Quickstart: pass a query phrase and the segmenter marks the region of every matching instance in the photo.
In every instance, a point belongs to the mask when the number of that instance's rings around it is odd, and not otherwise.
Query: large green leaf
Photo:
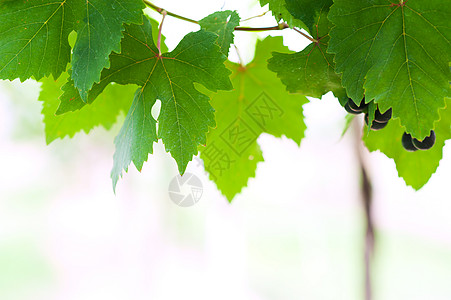
[[[283,45],[281,37],[267,37],[266,39],[257,43],[255,57],[246,67],[230,62],[227,66],[233,71],[232,79],[235,89],[230,92],[220,92],[212,95],[212,104],[216,111],[216,119],[217,127],[208,133],[206,146],[201,148],[201,157],[204,162],[205,169],[209,172],[211,178],[229,201],[246,186],[249,178],[255,176],[257,163],[264,160],[256,139],[265,132],[277,137],[284,135],[299,144],[304,135],[305,125],[303,121],[302,105],[308,101],[304,96],[287,94],[284,86],[275,75],[266,68],[266,62],[272,50],[290,52]]]
[[[442,157],[442,149],[446,140],[451,138],[451,100],[448,100],[448,107],[444,110],[440,110],[441,120],[435,124],[436,139],[436,143],[431,149],[424,151],[420,150],[415,152],[408,152],[402,147],[401,139],[404,132],[404,128],[400,124],[399,120],[391,120],[388,125],[384,129],[377,131],[371,131],[369,135],[364,137],[364,141],[367,147],[371,151],[379,150],[389,157],[394,159],[398,173],[405,181],[409,185],[416,189],[420,188],[427,183],[429,179],[436,170]]]
[[[56,80],[50,78],[45,78],[41,79],[42,85],[39,100],[43,102],[43,107],[42,112],[44,119],[46,138],[47,143],[51,143],[53,140],[67,136],[72,137],[79,131],[83,131],[87,133],[96,126],[101,125],[108,130],[116,122],[117,115],[121,112],[126,112],[130,106],[131,100],[130,96],[136,88],[136,86],[128,85],[126,86],[114,84],[110,84],[92,105],[87,105],[85,109],[60,115],[55,115],[59,102],[58,97],[61,93],[61,87],[68,78],[68,73],[64,73]]]
[[[330,36],[329,51],[335,54],[336,71],[342,73],[342,82],[349,96],[357,103],[362,99],[364,94],[367,101],[375,100],[382,112],[393,107],[393,116],[400,118],[401,123],[415,138],[422,139],[428,135],[439,115],[438,110],[445,106],[444,98],[450,96],[449,84],[451,77],[449,66],[451,59],[451,30],[449,30],[449,21],[451,17],[451,2],[438,0],[419,1],[415,0],[391,3],[385,0],[364,0],[360,1],[344,0],[336,0],[329,13],[329,19],[336,25],[331,31]]]
[[[206,17],[199,21],[199,25],[204,29],[215,33],[218,35],[217,44],[221,47],[221,51],[224,55],[228,56],[230,46],[233,42],[234,36],[233,34],[235,27],[239,25],[240,19],[237,13],[234,11],[226,10],[228,11],[224,11],[216,12]]]
[[[71,50],[68,41],[68,34],[75,29],[77,33],[77,40],[74,47],[72,64],[73,68],[72,77],[84,100],[88,91],[94,83],[100,79],[100,73],[102,69],[109,66],[108,56],[113,51],[120,52],[120,42],[124,23],[141,23],[144,4],[141,0],[49,0],[15,1],[0,1],[0,79],[13,79],[18,78],[24,80],[33,76],[38,79],[51,74],[57,79],[65,69],[70,59]]]
[[[117,182],[123,170],[128,171],[129,164],[133,161],[137,169],[141,170],[144,162],[147,160],[148,154],[153,152],[153,143],[158,141],[156,129],[156,120],[152,117],[151,112],[155,99],[149,101],[141,88],[135,92],[135,97],[126,117],[123,125],[117,137],[115,138],[116,150],[114,154],[114,164],[111,172],[111,176],[113,183],[113,189],[115,190]]]
[[[329,32],[332,25],[327,18],[328,7],[318,6],[314,12],[316,17],[315,22],[310,26],[314,29],[314,37],[318,42],[312,43],[300,52],[288,54],[274,52],[272,57],[268,62],[268,68],[272,71],[277,73],[277,75],[286,86],[288,91],[293,93],[297,92],[307,96],[318,98],[330,91],[333,91],[336,97],[342,98],[346,97],[346,93],[342,87],[340,77],[334,70],[333,54],[326,53],[327,46],[329,41]],[[302,6],[298,10],[294,10],[295,15],[303,16],[300,11]],[[308,17],[306,22],[310,24]]]
[[[110,57],[111,67],[103,71],[100,82],[94,85],[88,96],[89,101],[93,101],[111,81],[121,84],[136,84],[141,87],[136,91],[132,106],[125,120],[123,127],[115,140],[116,150],[114,157],[114,166],[111,174],[114,186],[123,170],[127,170],[131,161],[140,170],[149,153],[152,153],[152,145],[157,136],[163,140],[166,149],[174,158],[177,162],[180,173],[184,172],[188,163],[197,152],[197,146],[206,142],[206,133],[209,127],[215,126],[214,111],[209,102],[209,98],[194,88],[195,81],[212,91],[232,89],[231,83],[228,77],[230,73],[224,66],[225,57],[216,44],[217,35],[203,30],[186,35],[172,52],[160,55],[153,41],[151,24],[146,17],[143,25],[127,25],[121,44],[121,53],[112,53]],[[150,113],[151,109],[157,99],[161,101],[161,107],[158,119],[158,136],[156,132],[155,122]],[[69,83],[63,88],[67,91],[62,96],[62,101],[68,101],[73,89]]]

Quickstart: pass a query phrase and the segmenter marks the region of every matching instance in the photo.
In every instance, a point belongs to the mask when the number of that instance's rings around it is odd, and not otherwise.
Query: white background
[[[329,94],[321,100],[314,99],[304,107],[308,129],[300,148],[290,140],[263,135],[258,139],[266,162],[258,164],[257,175],[230,205],[196,162],[190,164],[187,171],[196,174],[202,181],[205,190],[199,203],[189,208],[180,208],[170,201],[167,191],[169,182],[177,173],[176,164],[159,142],[140,174],[133,166],[119,183],[114,196],[109,176],[114,150],[113,139],[120,127],[116,126],[109,132],[97,127],[90,135],[79,134],[73,139],[58,140],[46,147],[38,100],[39,84],[29,81],[25,83],[0,82],[0,258],[0,299],[116,300],[125,299],[363,299],[363,248],[364,218],[358,190],[360,181],[352,137],[348,134],[341,138],[346,113]],[[377,231],[374,283],[375,299],[451,299],[451,199],[448,188],[451,176],[451,149],[448,141],[440,166],[427,185],[416,193],[397,176],[394,162],[379,153],[366,153],[374,192],[374,215]],[[267,11],[253,1],[183,1],[170,0],[154,2],[168,10],[195,19],[200,19],[217,10],[237,9],[243,19]],[[171,50],[187,32],[198,30],[198,26],[168,17],[162,29]],[[237,32],[235,42],[246,62],[252,60],[254,40],[266,34]],[[293,50],[301,50],[308,42],[292,30],[284,30],[284,43]],[[242,24],[246,26],[274,26],[275,20],[268,15]],[[232,47],[230,59],[237,60]],[[162,17],[151,12],[157,21]]]

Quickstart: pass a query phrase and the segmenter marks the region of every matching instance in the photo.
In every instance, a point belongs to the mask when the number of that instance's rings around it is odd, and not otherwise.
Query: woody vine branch
[[[154,4],[147,0],[143,0],[146,6],[151,8],[161,14],[166,15],[195,24],[199,24],[199,22],[195,20],[185,17],[169,11]],[[239,26],[233,29],[237,31],[254,32],[270,31],[277,30],[282,30],[290,28],[288,24],[284,22],[282,22],[277,25],[270,27],[243,27]],[[292,28],[297,32],[312,42],[317,43],[318,41],[300,30],[295,28]]]

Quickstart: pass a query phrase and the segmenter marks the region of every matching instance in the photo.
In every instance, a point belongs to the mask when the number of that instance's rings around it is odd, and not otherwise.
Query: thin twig
[[[240,67],[244,67],[243,61],[238,48],[234,43],[233,45],[236,51],[238,58]]]
[[[245,22],[255,18],[263,17],[265,15],[270,11],[268,9],[267,11],[259,15],[254,16],[244,19],[241,20],[241,22]]]
[[[159,7],[152,3],[147,0],[143,0],[144,3],[149,7],[153,9],[159,13],[162,14],[163,11],[166,11],[166,14],[173,17],[189,22],[196,24],[199,22],[192,19],[184,17],[174,13],[168,11],[160,7]]]
[[[263,31],[282,30],[290,27],[285,23],[280,23],[276,26],[268,27],[235,27],[235,29],[233,30],[241,31],[256,32]]]
[[[234,30],[239,31],[254,32],[267,31],[278,30],[282,30],[290,27],[285,23],[281,23],[276,26],[270,27],[235,27]],[[195,20],[170,12],[160,7],[159,7],[152,3],[147,0],[143,0],[144,3],[149,7],[161,14],[165,11],[168,16],[170,16],[189,22],[196,24],[199,24],[199,22]],[[317,41],[315,40],[310,37],[299,31],[302,35],[306,37],[313,42]]]
[[[372,261],[374,253],[375,237],[373,220],[372,215],[372,187],[370,178],[367,171],[362,152],[361,129],[360,123],[357,122],[357,118],[355,118],[352,123],[355,139],[355,144],[356,154],[362,179],[361,186],[361,196],[365,214],[366,225],[364,255],[365,277],[365,300],[372,300],[372,288],[371,271]]]

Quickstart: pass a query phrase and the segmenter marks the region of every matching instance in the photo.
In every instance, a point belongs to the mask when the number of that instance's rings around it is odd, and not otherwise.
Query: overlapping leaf
[[[276,72],[281,81],[286,85],[289,92],[297,92],[301,94],[318,98],[332,90],[336,96],[342,98],[347,96],[341,85],[340,76],[334,72],[334,68],[333,55],[326,53],[326,50],[329,39],[328,33],[332,25],[326,17],[329,6],[331,1],[321,1],[315,4],[311,4],[310,1],[297,1],[310,3],[310,8],[316,18],[314,23],[311,23],[310,14],[306,17],[303,11],[301,14],[302,6],[295,5],[295,1],[291,1],[290,7],[295,15],[303,18],[305,22],[309,24],[310,30],[314,33],[314,37],[318,42],[312,43],[300,52],[291,54],[273,52],[273,56],[268,63],[268,68],[272,71]]]
[[[45,78],[41,80],[42,84],[39,100],[43,102],[42,114],[44,115],[44,119],[46,138],[47,144],[58,138],[63,138],[66,136],[72,137],[78,132],[82,130],[87,133],[93,128],[100,125],[109,130],[116,121],[117,116],[121,111],[126,112],[130,106],[131,102],[131,95],[137,87],[130,85],[126,86],[114,84],[109,85],[92,105],[88,105],[85,109],[74,112],[70,112],[63,115],[55,115],[55,111],[57,110],[59,103],[58,97],[61,93],[61,85],[70,77],[66,72],[56,80],[49,78]]]
[[[449,21],[451,17],[451,2],[436,0],[422,1],[414,0],[389,2],[385,0],[366,0],[360,1],[336,0],[329,13],[329,19],[336,25],[331,31],[330,36],[329,51],[335,54],[336,71],[342,73],[342,82],[349,96],[357,103],[365,95],[367,101],[375,100],[382,112],[393,107],[393,116],[400,118],[401,125],[405,126],[407,131],[420,140],[429,134],[439,116],[438,110],[445,106],[444,98],[450,96],[449,84],[451,77],[449,66],[451,59],[451,30],[449,30]]]
[[[221,52],[226,56],[228,56],[230,46],[233,42],[234,36],[233,34],[235,27],[239,25],[240,18],[237,13],[233,11],[228,10],[224,11],[216,12],[206,17],[199,21],[199,25],[204,29],[208,31],[216,33],[218,36],[217,43],[221,48]]]
[[[235,89],[230,92],[222,92],[212,95],[212,104],[216,111],[216,119],[217,127],[208,133],[206,146],[201,148],[201,157],[204,162],[205,169],[209,172],[211,178],[229,201],[246,186],[249,178],[255,176],[257,163],[263,160],[262,154],[256,140],[264,131],[277,137],[284,135],[299,144],[304,135],[305,125],[303,121],[302,105],[308,101],[304,96],[287,94],[284,86],[272,72],[268,71],[266,64],[272,50],[288,52],[287,48],[283,46],[282,37],[267,37],[266,39],[257,43],[256,51],[254,60],[246,66],[231,63],[227,66],[233,71],[232,79]]]
[[[429,179],[436,170],[442,157],[442,149],[446,140],[451,138],[451,100],[447,101],[448,107],[444,110],[440,110],[441,120],[435,124],[436,137],[437,137],[435,145],[430,149],[426,151],[407,152],[402,146],[401,139],[404,132],[404,128],[400,124],[399,120],[391,120],[387,126],[383,130],[377,131],[372,131],[368,136],[364,136],[364,141],[367,147],[371,151],[379,150],[394,160],[399,174],[405,181],[409,185],[416,189],[420,188],[427,183]]]
[[[158,141],[156,126],[157,121],[152,116],[151,111],[156,99],[149,99],[144,93],[142,89],[138,89],[135,93],[132,105],[129,110],[122,127],[118,135],[115,139],[116,150],[114,154],[114,164],[111,173],[114,191],[119,178],[122,174],[123,170],[128,171],[128,167],[132,161],[138,170],[142,169],[144,162],[148,159],[148,154],[153,152],[153,143]],[[177,132],[172,133],[177,135]]]
[[[302,21],[306,26],[312,36],[316,33],[316,28],[317,22],[321,15],[326,15],[330,7],[334,2],[331,0],[285,0],[285,5],[289,13],[295,18]]]
[[[0,79],[13,79],[18,78],[24,80],[33,76],[38,79],[51,74],[57,79],[65,69],[70,59],[71,50],[68,41],[68,34],[75,29],[78,35],[73,51],[73,68],[72,77],[84,100],[86,100],[86,94],[93,84],[100,79],[100,73],[103,68],[109,66],[108,56],[113,51],[120,52],[120,42],[124,23],[141,23],[144,5],[141,0],[113,0],[109,1],[99,0],[35,0],[31,1],[0,1]]]
[[[290,12],[287,9],[286,5],[285,0],[260,0],[260,4],[263,8],[264,5],[269,4],[269,8],[276,19],[279,23],[282,20],[286,22],[290,27],[295,27],[307,29],[309,28],[299,19],[294,18]]]

